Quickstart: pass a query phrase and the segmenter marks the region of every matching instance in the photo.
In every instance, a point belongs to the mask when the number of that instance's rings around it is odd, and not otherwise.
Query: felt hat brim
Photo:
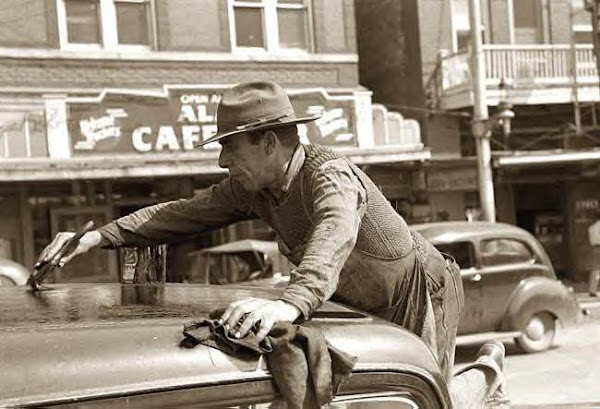
[[[289,125],[304,123],[310,122],[320,118],[322,114],[318,114],[310,116],[299,118],[282,119],[281,121],[268,122],[254,126],[248,127],[241,127],[233,131],[217,133],[209,138],[195,145],[194,148],[199,148],[207,144],[218,141],[224,138],[239,134],[246,132],[252,132],[278,128]]]

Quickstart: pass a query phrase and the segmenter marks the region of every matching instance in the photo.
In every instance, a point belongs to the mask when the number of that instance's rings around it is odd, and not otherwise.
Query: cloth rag
[[[318,408],[329,403],[337,393],[342,382],[348,378],[357,359],[329,344],[320,330],[312,327],[284,322],[276,323],[267,336],[258,344],[256,336],[256,326],[244,337],[239,339],[229,336],[228,331],[215,319],[222,315],[223,310],[214,310],[206,318],[192,322],[184,326],[184,339],[181,346],[190,348],[200,344],[215,348],[233,356],[250,352],[265,355],[268,368],[280,393],[286,401],[289,408],[298,408],[309,409]]]

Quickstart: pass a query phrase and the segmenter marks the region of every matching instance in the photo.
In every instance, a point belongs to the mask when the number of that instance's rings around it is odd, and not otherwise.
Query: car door
[[[477,332],[481,326],[481,322],[483,318],[484,303],[482,289],[480,283],[481,275],[476,263],[475,248],[474,242],[468,240],[445,243],[434,243],[436,248],[443,253],[450,255],[454,258],[459,266],[464,290],[464,307],[460,317],[458,334],[467,334]]]
[[[479,282],[482,302],[485,307],[482,311],[479,332],[498,330],[508,306],[512,294],[523,279],[534,276],[547,275],[547,266],[535,258],[535,254],[527,242],[518,238],[502,237],[488,237],[480,241],[477,246],[479,258]]]

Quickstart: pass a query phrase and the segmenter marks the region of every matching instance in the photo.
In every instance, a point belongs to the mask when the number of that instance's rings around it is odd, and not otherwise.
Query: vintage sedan
[[[482,222],[438,222],[411,226],[441,251],[453,256],[459,264],[465,293],[465,305],[459,325],[459,335],[489,332],[492,337],[514,337],[518,345],[526,352],[536,352],[546,350],[552,345],[557,329],[557,321],[566,326],[577,322],[582,315],[573,291],[565,286],[558,280],[548,255],[535,237],[523,229],[509,224]]]
[[[41,292],[33,292],[27,287],[0,288],[0,407],[126,408],[266,408],[281,400],[270,374],[260,356],[242,357],[226,355],[219,350],[200,345],[190,349],[180,347],[183,325],[194,319],[206,316],[211,309],[223,307],[240,298],[254,296],[275,298],[281,290],[251,287],[178,284],[56,284]],[[448,393],[432,354],[419,338],[397,326],[329,301],[320,308],[306,325],[319,327],[332,345],[358,358],[352,373],[343,384],[332,406],[336,408],[444,408],[450,406]]]

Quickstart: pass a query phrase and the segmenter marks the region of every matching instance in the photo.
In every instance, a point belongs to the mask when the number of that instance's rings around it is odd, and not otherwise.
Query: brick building
[[[535,234],[545,246],[561,275],[576,280],[586,280],[590,266],[590,246],[587,236],[587,227],[600,216],[600,151],[597,103],[600,99],[598,76],[592,42],[592,23],[583,1],[557,0],[481,0],[485,66],[486,102],[491,116],[501,100],[512,102],[515,115],[510,134],[495,128],[491,140],[497,219],[521,226]],[[474,143],[470,126],[473,105],[470,68],[470,36],[468,0],[381,0],[375,3],[367,0],[356,0],[360,83],[373,91],[373,101],[418,119],[422,127],[423,141],[432,150],[432,157],[424,169],[426,212],[434,219],[447,218],[458,220],[479,206]]]
[[[385,190],[411,211],[410,191],[423,185],[416,167],[431,155],[421,142],[418,123],[371,102],[371,91],[359,85],[354,0],[4,0],[0,6],[0,225],[0,257],[8,257],[30,266],[57,231],[72,230],[92,218],[97,225],[152,203],[188,196],[225,176],[217,166],[218,146],[193,151],[194,143],[211,135],[215,129],[215,108],[224,89],[234,83],[265,78],[279,82],[287,89],[298,112],[322,112],[322,120],[299,128],[304,141],[328,144],[364,167]],[[170,253],[175,271],[185,271],[187,252],[204,246],[243,237],[270,238],[273,234],[260,223],[246,223],[172,247]],[[119,273],[118,254],[99,251],[76,260],[60,272],[55,280],[115,280]]]

